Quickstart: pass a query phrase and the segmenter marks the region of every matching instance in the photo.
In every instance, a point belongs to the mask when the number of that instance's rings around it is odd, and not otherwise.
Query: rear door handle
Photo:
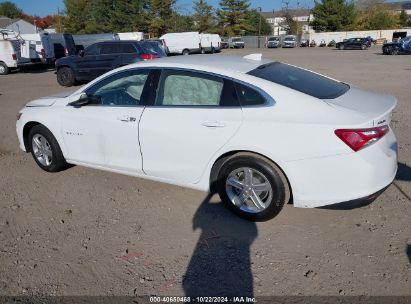
[[[125,122],[135,122],[136,120],[136,118],[135,117],[125,116],[120,116],[122,117],[118,117],[118,120]]]
[[[208,122],[203,122],[202,125],[206,127],[213,128],[221,127],[225,127],[225,123],[224,122],[214,121],[206,121]]]

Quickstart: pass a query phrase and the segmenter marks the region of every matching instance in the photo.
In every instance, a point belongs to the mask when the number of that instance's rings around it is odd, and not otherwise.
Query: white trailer
[[[117,33],[120,40],[133,40],[140,41],[144,39],[144,33],[142,32],[127,32],[123,33]]]
[[[159,38],[165,41],[168,48],[170,54],[180,54],[187,55],[201,52],[201,45],[200,36],[198,32],[184,32],[180,33],[167,33]]]

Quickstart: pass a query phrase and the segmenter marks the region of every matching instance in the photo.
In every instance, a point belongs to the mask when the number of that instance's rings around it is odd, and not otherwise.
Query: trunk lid
[[[353,111],[363,116],[368,121],[372,120],[372,126],[389,125],[391,121],[391,114],[397,103],[395,96],[385,95],[380,95],[353,87],[351,87],[346,93],[334,99],[324,99],[325,102],[332,106],[336,106]]]

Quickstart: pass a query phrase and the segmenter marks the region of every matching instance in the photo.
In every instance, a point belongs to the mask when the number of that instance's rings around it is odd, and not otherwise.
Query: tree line
[[[157,38],[167,32],[193,31],[218,33],[224,36],[249,35],[257,35],[260,31],[262,35],[272,35],[272,28],[256,8],[251,8],[250,0],[221,0],[217,9],[208,4],[206,0],[198,0],[194,3],[190,14],[183,14],[176,4],[176,0],[64,0],[65,10],[60,14],[43,17],[31,16],[26,14],[12,2],[8,1],[0,3],[0,16],[6,16],[12,18],[21,18],[36,24],[39,28],[55,27],[58,32],[65,32],[75,34],[87,34],[117,32],[129,32],[138,31],[148,33]],[[318,32],[327,31],[360,30],[375,30],[411,26],[411,20],[403,10],[400,14],[391,13],[380,0],[316,0],[315,5],[311,12],[314,17],[309,24]],[[301,33],[301,24],[295,21],[290,11],[284,11],[284,21],[279,25],[290,34]]]

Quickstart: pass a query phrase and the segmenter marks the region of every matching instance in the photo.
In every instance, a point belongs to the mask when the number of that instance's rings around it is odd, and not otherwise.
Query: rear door
[[[140,122],[140,141],[143,159],[143,169],[147,175],[181,183],[194,183],[198,182],[207,165],[214,155],[232,138],[239,128],[242,122],[242,112],[233,83],[229,80],[205,73],[186,70],[170,69],[164,69],[159,81],[155,103],[146,107]]]

